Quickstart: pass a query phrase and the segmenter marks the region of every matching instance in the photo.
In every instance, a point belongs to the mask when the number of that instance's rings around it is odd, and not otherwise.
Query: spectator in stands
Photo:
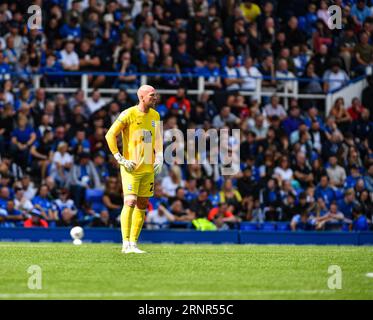
[[[364,177],[364,181],[366,189],[371,193],[373,192],[373,164],[371,163],[368,168],[368,170]]]
[[[330,110],[329,115],[334,117],[335,121],[338,126],[338,127],[342,132],[346,132],[349,127],[350,124],[352,119],[350,114],[346,109],[344,104],[344,100],[342,97],[338,97],[334,103],[334,104]]]
[[[330,166],[325,170],[327,170],[328,178],[329,176],[331,186],[333,186],[339,188],[343,187],[344,184],[346,179],[346,172],[344,168],[342,166],[338,165],[337,158],[335,155],[333,155],[329,157],[329,164]]]
[[[28,219],[24,221],[24,227],[27,228],[33,228],[38,227],[47,228],[49,227],[48,223],[46,219],[42,219],[44,218],[42,212],[38,209],[36,208],[31,211],[31,217]]]
[[[92,161],[90,159],[89,153],[83,152],[78,154],[78,160],[72,167],[70,173],[69,179],[67,184],[70,186],[71,193],[73,194],[73,199],[76,204],[80,206],[83,200],[86,188],[100,188],[100,182],[97,171],[94,166]]]
[[[190,215],[196,218],[207,218],[209,213],[212,208],[212,204],[208,198],[207,190],[201,189],[197,198],[192,201],[190,205],[190,211],[189,215]]]
[[[366,1],[364,0],[357,0],[355,4],[352,5],[351,10],[351,15],[356,26],[360,28],[362,27],[363,23],[371,14],[370,10],[366,5]]]
[[[344,219],[345,218],[342,212],[338,210],[338,206],[336,202],[332,202],[334,203],[331,203],[329,211],[324,215],[320,217],[316,218],[316,229],[319,230],[326,228],[327,223],[329,225],[328,229],[337,230],[341,230]]]
[[[52,200],[49,196],[49,190],[48,186],[44,184],[40,186],[38,193],[38,195],[32,199],[32,203],[34,207],[34,209],[36,209],[40,210],[41,215],[48,221],[50,222],[54,222],[58,220],[58,214],[56,208],[53,204]]]
[[[58,219],[57,225],[60,226],[66,226],[64,227],[76,225],[78,224],[77,217],[77,209],[74,202],[70,197],[68,189],[64,188],[59,190],[59,198],[54,201],[55,204],[58,211],[59,221]]]
[[[357,62],[357,66],[355,68],[356,73],[359,74],[365,74],[366,72],[366,67],[373,64],[373,46],[369,44],[369,35],[365,32],[360,33],[359,42],[355,47],[355,58]]]
[[[123,202],[121,194],[121,189],[122,190],[119,182],[117,178],[115,177],[109,177],[106,182],[105,190],[104,195],[102,199],[104,205],[107,209],[109,213],[110,221],[115,224],[116,221],[120,214],[121,210],[123,206]]]
[[[205,67],[198,69],[201,70],[197,72],[204,76],[205,80],[205,84],[206,88],[216,89],[217,90],[222,88],[222,84],[221,82],[219,66],[217,62],[215,57],[211,56],[207,59],[207,63]]]
[[[263,76],[262,87],[274,88],[276,84],[275,77],[275,69],[274,65],[273,56],[271,55],[266,55],[259,67],[259,71]]]
[[[44,132],[44,133],[42,138],[40,142],[36,141],[30,150],[30,153],[33,158],[33,169],[41,173],[41,179],[42,181],[46,178],[48,166],[51,164],[53,152],[52,150],[53,138],[53,132],[48,130]]]
[[[289,80],[278,80],[277,83],[277,89],[281,91],[286,89],[289,92],[295,92],[297,83],[295,80],[295,75],[288,69],[288,64],[287,60],[282,58],[278,62],[277,70],[275,74],[276,78],[280,78],[291,79]]]
[[[175,196],[177,187],[181,186],[182,187],[186,186],[185,185],[185,181],[182,179],[180,167],[179,167],[175,165],[171,167],[169,171],[169,175],[163,178],[161,185],[162,185],[164,195],[168,197],[172,197]]]
[[[358,42],[352,25],[347,25],[340,38],[339,43],[339,51],[340,55],[343,60],[346,71],[349,75],[351,69],[352,61],[355,52],[355,48]]]
[[[258,81],[260,81],[261,77],[261,73],[253,63],[253,59],[251,57],[247,57],[243,66],[239,67],[239,72],[244,81],[241,85],[241,90],[254,91],[256,90]]]
[[[349,80],[349,78],[345,71],[341,69],[341,65],[339,60],[333,60],[331,63],[331,68],[325,71],[324,76],[323,74],[324,88],[323,86],[324,92],[329,92],[334,91],[340,88],[346,84]]]
[[[281,119],[279,120],[284,120],[287,116],[287,114],[285,110],[281,104],[280,105],[278,96],[274,95],[271,98],[271,102],[264,107],[264,113],[265,113],[267,117],[277,116]]]
[[[93,90],[92,97],[90,98],[88,98],[86,103],[90,113],[93,114],[97,111],[101,109],[106,104],[105,102],[101,97],[100,91],[96,90],[94,92]]]
[[[36,135],[33,129],[28,125],[28,121],[26,117],[22,115],[19,115],[17,123],[17,128],[14,129],[11,134],[12,138],[11,139],[12,147],[11,145],[11,150],[13,154],[15,159],[17,159],[17,163],[24,169],[28,166],[28,160],[30,149],[36,139]]]
[[[370,120],[373,121],[373,77],[372,75],[367,77],[368,86],[362,90],[362,103],[370,112]]]
[[[157,209],[150,211],[146,217],[146,228],[149,229],[159,229],[169,227],[170,222],[174,222],[176,220],[174,215],[164,206],[160,204]]]
[[[343,214],[345,218],[350,220],[353,218],[352,211],[353,208],[356,203],[355,200],[355,193],[354,189],[348,189],[345,191],[344,198],[338,201],[338,208]]]
[[[79,62],[79,57],[75,50],[75,46],[74,42],[68,40],[65,44],[64,48],[60,53],[60,61],[64,71],[75,71],[79,70],[80,63]]]
[[[239,122],[239,118],[232,113],[230,107],[228,106],[224,106],[221,110],[219,114],[214,117],[212,123],[215,128],[221,128],[228,124],[238,124]]]
[[[16,209],[15,206],[14,200],[10,200],[7,202],[6,211],[7,215],[5,220],[6,220],[9,225],[13,227],[14,226],[19,227],[23,226],[23,222],[25,218],[25,216],[21,211]]]
[[[186,89],[182,87],[179,87],[176,96],[171,97],[166,101],[166,105],[168,109],[174,108],[180,112],[185,115],[186,118],[189,118],[189,116],[191,109],[191,104],[188,98],[186,98]]]
[[[350,107],[348,107],[347,111],[351,119],[355,121],[359,119],[364,108],[361,104],[360,100],[357,96],[352,99],[352,103]]]
[[[229,55],[227,59],[227,64],[224,69],[223,72],[224,83],[226,88],[226,90],[230,91],[239,90],[243,82],[243,78],[242,80],[239,73],[239,69],[236,66],[236,61],[234,55]]]
[[[303,80],[299,82],[300,90],[305,93],[313,93],[317,94],[318,93],[322,93],[321,79],[320,79],[316,73],[315,67],[315,63],[311,61],[306,65],[305,70],[301,77],[308,80]]]

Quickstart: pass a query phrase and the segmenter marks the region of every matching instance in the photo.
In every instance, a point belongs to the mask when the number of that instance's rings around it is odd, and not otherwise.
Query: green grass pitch
[[[150,253],[142,255],[121,255],[119,244],[84,244],[78,247],[68,243],[0,243],[0,299],[211,299],[215,300],[224,299],[373,299],[373,278],[367,277],[367,273],[373,272],[373,247],[331,246],[296,246],[218,245],[140,245]],[[27,287],[30,275],[26,270],[32,265],[39,265],[42,271],[42,290],[32,290]],[[330,265],[339,265],[342,271],[342,289],[332,290],[328,288],[328,278],[332,276],[328,271]]]

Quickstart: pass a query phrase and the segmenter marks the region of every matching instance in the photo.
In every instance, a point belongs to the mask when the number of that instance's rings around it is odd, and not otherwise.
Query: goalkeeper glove
[[[155,157],[154,168],[154,173],[156,177],[162,170],[163,162],[163,155],[160,151],[160,153],[157,153]]]
[[[131,172],[135,169],[136,163],[130,160],[125,159],[119,152],[115,154],[114,153],[114,158],[115,158],[119,165],[123,166],[127,172]]]

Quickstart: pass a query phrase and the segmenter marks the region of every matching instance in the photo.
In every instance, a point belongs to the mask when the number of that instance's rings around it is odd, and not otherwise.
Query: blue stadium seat
[[[261,230],[271,232],[271,231],[275,231],[276,229],[276,223],[272,222],[263,222],[261,226]]]
[[[278,223],[277,224],[277,231],[289,231],[290,229],[290,224],[287,222],[280,222]]]
[[[96,202],[102,203],[102,198],[104,194],[104,191],[100,189],[86,189],[86,191],[85,198],[87,202],[96,203],[98,203]]]
[[[251,231],[258,230],[258,226],[257,223],[247,222],[241,222],[240,226],[240,230],[245,231]]]

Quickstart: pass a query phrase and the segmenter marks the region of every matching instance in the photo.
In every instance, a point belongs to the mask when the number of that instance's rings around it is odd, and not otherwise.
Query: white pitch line
[[[14,294],[0,293],[0,299],[13,299],[18,298],[22,299],[27,298],[89,298],[116,297],[125,297],[129,298],[134,297],[155,297],[162,296],[181,297],[186,296],[190,297],[195,296],[261,296],[267,294],[296,294],[294,293],[314,295],[323,294],[333,294],[336,292],[332,290],[257,290],[259,291],[239,292],[119,292],[97,293],[16,293]],[[353,293],[373,293],[373,290],[343,290],[344,292]]]

